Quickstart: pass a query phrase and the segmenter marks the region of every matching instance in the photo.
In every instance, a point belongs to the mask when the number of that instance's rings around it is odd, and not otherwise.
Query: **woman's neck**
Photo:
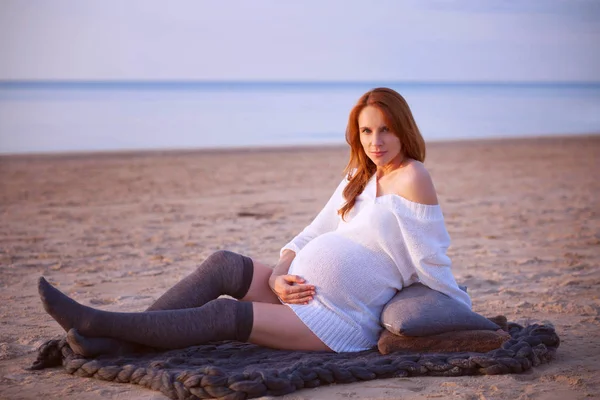
[[[401,168],[406,164],[407,158],[400,154],[387,164],[383,166],[378,166],[375,175],[376,173],[377,180]]]

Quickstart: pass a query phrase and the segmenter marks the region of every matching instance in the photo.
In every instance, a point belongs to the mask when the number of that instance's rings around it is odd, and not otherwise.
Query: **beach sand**
[[[35,359],[35,348],[48,339],[61,336],[61,327],[43,311],[36,291],[36,279],[42,275],[81,303],[109,310],[140,311],[217,249],[229,249],[269,263],[277,261],[279,248],[310,222],[335,189],[347,160],[347,149],[339,147],[286,149],[95,154],[51,156],[18,156],[0,157],[0,399],[60,398],[65,399],[166,399],[162,394],[134,386],[71,376],[59,368],[33,372],[22,370]],[[487,316],[502,314],[516,322],[551,321],[562,340],[556,359],[525,374],[496,376],[398,378],[304,390],[282,397],[286,399],[581,399],[600,396],[600,136],[436,143],[429,144],[427,165],[433,177],[452,240],[449,252],[457,280],[469,288],[475,311]]]

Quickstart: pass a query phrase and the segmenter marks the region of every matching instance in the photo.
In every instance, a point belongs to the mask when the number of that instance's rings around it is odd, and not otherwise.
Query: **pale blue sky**
[[[294,1],[266,0],[239,1],[73,0],[3,0],[0,4],[0,80],[265,80],[458,81],[600,81],[600,0],[429,0],[385,1],[312,0]]]

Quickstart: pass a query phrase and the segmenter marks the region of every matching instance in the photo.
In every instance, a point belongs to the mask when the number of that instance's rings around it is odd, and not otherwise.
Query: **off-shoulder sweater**
[[[440,206],[416,203],[395,194],[376,196],[377,188],[376,178],[374,175],[358,198],[355,205],[343,221],[336,211],[345,203],[342,193],[348,182],[345,178],[339,185],[323,209],[307,227],[282,248],[293,250],[296,254],[288,273],[301,276],[309,283],[316,287],[314,299],[306,305],[287,304],[297,315],[328,347],[337,352],[361,351],[375,346],[382,329],[380,318],[384,306],[398,291],[416,282],[420,282],[471,307],[471,301],[468,295],[458,287],[451,270],[451,261],[446,254],[450,241]]]

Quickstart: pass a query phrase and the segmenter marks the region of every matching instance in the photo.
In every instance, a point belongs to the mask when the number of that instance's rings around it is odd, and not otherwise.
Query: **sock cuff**
[[[254,268],[252,259],[243,255],[239,255],[242,261],[242,281],[239,290],[235,293],[231,295],[239,300],[244,297],[248,292],[252,283]]]
[[[249,340],[253,327],[253,302],[248,302],[238,301],[236,313],[236,340],[242,342],[246,342]]]

